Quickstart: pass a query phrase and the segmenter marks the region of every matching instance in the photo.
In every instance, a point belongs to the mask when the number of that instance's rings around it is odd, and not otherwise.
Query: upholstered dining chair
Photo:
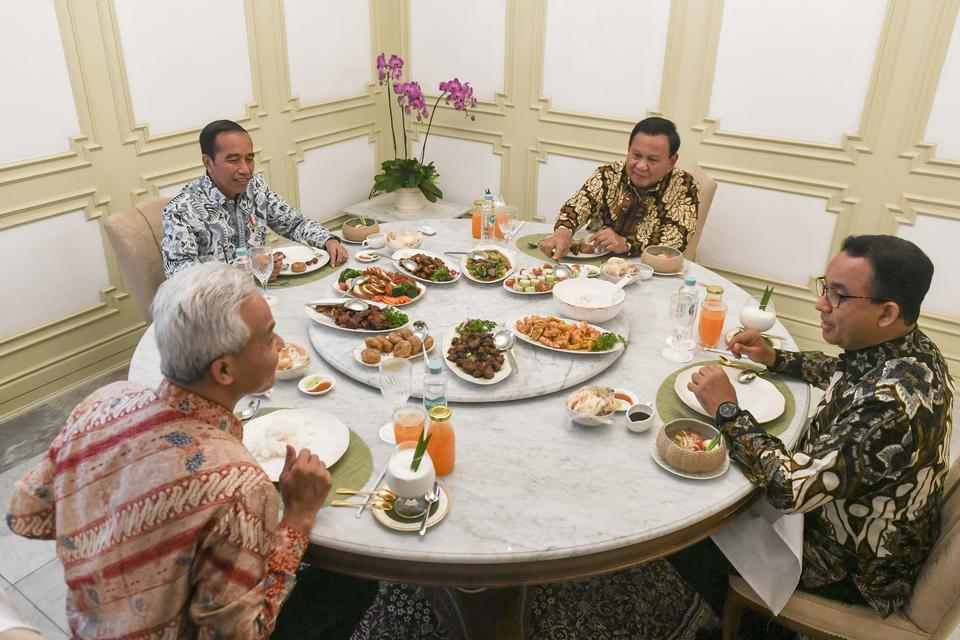
[[[941,534],[919,576],[910,600],[903,608],[886,618],[880,618],[870,607],[845,604],[799,591],[795,592],[781,612],[773,619],[783,626],[814,638],[888,640],[937,640],[949,638],[960,618],[960,536],[960,459],[952,464],[945,486],[941,518]],[[723,640],[734,640],[737,636],[740,618],[745,608],[758,611],[768,616],[772,615],[757,595],[741,577],[731,577],[723,614]]]
[[[683,253],[685,258],[689,260],[695,260],[696,251],[702,236],[703,229],[712,204],[717,187],[717,182],[712,178],[698,171],[690,171],[699,185],[699,197],[698,218],[695,232],[689,240]]]
[[[133,297],[141,313],[148,323],[153,321],[150,306],[157,290],[165,278],[162,263],[161,251],[162,229],[162,210],[171,199],[167,197],[154,197],[137,203],[130,209],[111,214],[105,222],[106,231],[116,254],[130,293]]]

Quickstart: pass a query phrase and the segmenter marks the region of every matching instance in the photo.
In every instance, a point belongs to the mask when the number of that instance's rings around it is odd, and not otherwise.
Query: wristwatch
[[[741,414],[741,410],[736,403],[727,401],[720,404],[716,413],[716,420],[718,423],[731,421],[736,419]]]

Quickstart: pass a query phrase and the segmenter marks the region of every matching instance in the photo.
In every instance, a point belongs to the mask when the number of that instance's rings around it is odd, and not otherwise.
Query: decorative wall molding
[[[901,194],[896,205],[887,203],[886,208],[896,222],[901,224],[912,225],[916,224],[917,215],[932,216],[951,220],[960,221],[960,201],[953,201],[912,194]]]

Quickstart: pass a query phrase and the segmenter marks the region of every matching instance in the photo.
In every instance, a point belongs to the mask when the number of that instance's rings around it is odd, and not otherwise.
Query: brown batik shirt
[[[827,391],[809,427],[791,453],[780,440],[765,433],[748,412],[719,426],[729,441],[731,458],[741,464],[750,481],[765,487],[768,499],[779,511],[805,513],[803,586],[815,587],[838,582],[849,576],[867,602],[885,617],[907,602],[920,570],[939,535],[942,494],[948,467],[953,393],[947,367],[940,351],[926,335],[916,328],[903,337],[859,351],[846,351],[838,359],[818,352],[778,352],[773,370],[800,378]]]
[[[579,190],[562,207],[554,228],[564,227],[574,231],[584,224],[591,232],[606,227],[610,228],[626,239],[630,247],[629,255],[638,255],[649,245],[664,244],[683,251],[696,228],[699,202],[699,185],[691,174],[676,168],[654,185],[646,189],[637,189],[630,181],[625,171],[625,161],[621,160],[598,168]]]

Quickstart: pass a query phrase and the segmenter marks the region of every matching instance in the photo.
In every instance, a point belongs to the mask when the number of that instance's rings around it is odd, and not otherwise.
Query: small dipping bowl
[[[659,423],[659,417],[652,402],[639,402],[630,406],[626,412],[626,423],[627,429],[635,433],[643,433]]]
[[[300,391],[308,395],[318,396],[326,394],[333,389],[336,383],[335,379],[328,375],[322,374],[314,374],[303,377],[299,382],[298,387]]]

